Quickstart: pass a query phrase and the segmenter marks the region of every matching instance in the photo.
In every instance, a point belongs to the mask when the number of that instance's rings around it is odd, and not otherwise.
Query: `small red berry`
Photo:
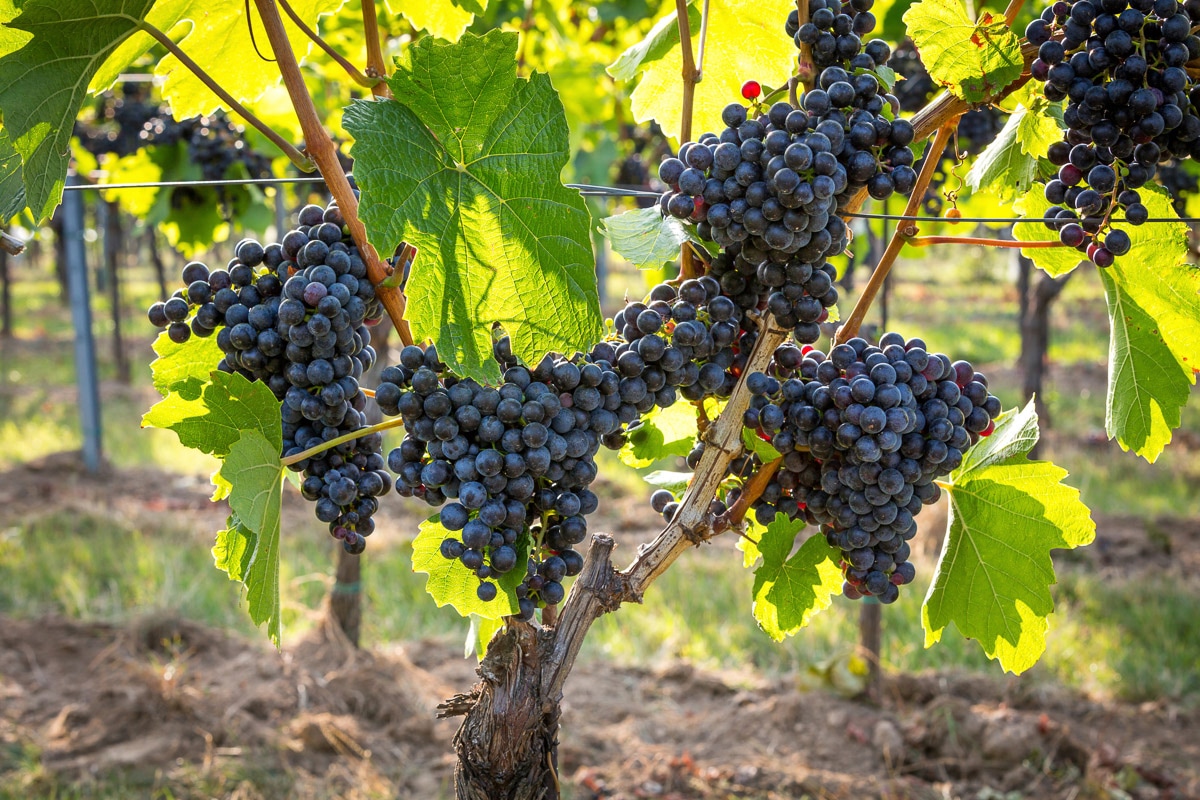
[[[995,428],[995,422],[990,420],[988,425],[980,434],[981,437],[988,437],[994,432]]]
[[[806,355],[815,349],[810,345],[804,345],[801,349],[802,355]]]
[[[750,80],[742,84],[741,93],[746,100],[753,100],[757,98],[761,95],[761,86],[758,81]]]

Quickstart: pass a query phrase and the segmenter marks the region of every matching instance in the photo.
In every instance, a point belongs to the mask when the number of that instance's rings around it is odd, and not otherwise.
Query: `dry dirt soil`
[[[571,798],[977,798],[1200,798],[1200,714],[1154,705],[1109,704],[1019,681],[945,674],[888,677],[879,705],[796,689],[793,682],[702,672],[682,663],[654,671],[586,664],[577,669],[566,688],[559,770]],[[473,681],[473,665],[445,643],[416,642],[383,652],[356,652],[324,632],[277,653],[267,646],[173,619],[153,619],[126,628],[49,618],[31,620],[0,619],[0,748],[37,747],[45,775],[88,786],[125,770],[127,780],[172,787],[176,796],[258,798],[443,797],[452,766],[451,740],[457,723],[434,717],[437,704]],[[26,796],[39,796],[36,780]]]

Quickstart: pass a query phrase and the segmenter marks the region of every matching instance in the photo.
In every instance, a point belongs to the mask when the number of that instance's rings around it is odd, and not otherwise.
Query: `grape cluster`
[[[201,168],[204,180],[219,180],[225,177],[228,171],[241,161],[251,178],[265,177],[271,175],[270,158],[251,149],[246,144],[242,130],[222,112],[209,117],[196,117],[182,124],[180,133],[186,138],[189,160]]]
[[[520,568],[525,577],[516,589],[521,616],[529,619],[537,607],[560,602],[565,594],[561,581],[580,572],[584,558],[573,548],[587,538],[586,516],[595,510],[599,500],[588,488],[598,474],[594,456],[605,439],[617,445],[623,422],[632,421],[653,405],[655,395],[646,393],[643,364],[634,371],[630,360],[607,343],[599,344],[587,359],[548,355],[532,370],[514,359],[507,336],[495,342],[495,354],[504,369],[502,385],[493,388],[451,375],[437,360],[436,349],[411,346],[402,351],[399,365],[385,368],[375,398],[384,414],[403,417],[407,434],[401,445],[388,454],[388,467],[397,474],[396,491],[441,508],[440,523],[453,533],[440,546],[444,557],[459,560],[481,579],[476,593],[485,603],[498,595],[494,578]]]
[[[715,277],[707,275],[699,279],[685,280],[678,289],[668,284],[658,285],[649,293],[649,303],[631,302],[614,317],[616,331],[625,340],[614,349],[616,367],[634,393],[636,417],[621,420],[629,423],[654,406],[667,407],[675,402],[678,394],[691,402],[712,396],[729,397],[756,337],[753,324],[735,302],[722,294],[722,287]]]
[[[282,403],[283,457],[294,456],[365,427],[365,403],[358,381],[376,360],[368,326],[383,314],[362,260],[346,232],[339,208],[310,205],[300,210],[297,228],[284,235],[283,242],[264,245],[249,238],[239,243],[227,268],[214,270],[197,261],[183,267],[184,288],[148,309],[151,323],[167,329],[170,339],[181,344],[193,336],[214,336],[223,356],[216,368],[265,383]],[[391,479],[384,469],[381,435],[373,434],[349,440],[291,465],[303,474],[301,494],[316,503],[315,512],[349,553],[361,553],[374,526],[375,498],[390,488]]]
[[[120,92],[108,91],[98,96],[91,119],[87,120],[77,120],[74,124],[74,134],[84,149],[96,156],[111,154],[121,157],[135,153],[144,143],[140,134],[147,124],[164,116],[170,120],[169,110],[150,100],[149,84],[127,82],[122,85]]]
[[[670,187],[659,203],[665,213],[696,223],[698,236],[721,245],[725,259],[712,268],[729,296],[739,298],[742,310],[753,310],[769,297],[771,311],[804,342],[816,341],[819,318],[838,298],[824,270],[826,257],[845,251],[848,232],[837,211],[864,186],[873,197],[883,198],[895,191],[910,192],[914,184],[911,124],[903,120],[889,121],[881,112],[885,101],[874,74],[852,75],[838,66],[823,70],[819,89],[804,94],[802,110],[780,101],[753,120],[741,104],[730,104],[721,115],[726,126],[720,135],[706,133],[697,142],[684,144],[676,157],[663,160],[658,175]],[[887,57],[887,45],[877,40],[867,47],[882,63]],[[860,54],[857,59],[877,63],[870,54]]]
[[[797,46],[806,45],[810,47],[814,63],[819,69],[836,65],[844,68],[863,50],[862,38],[874,30],[876,22],[875,16],[870,12],[875,0],[851,0],[843,6],[842,0],[808,0],[809,21],[800,26],[797,10],[792,10],[789,14],[785,27],[787,34],[795,39]]]
[[[271,174],[269,157],[250,148],[245,141],[242,128],[233,122],[224,112],[177,121],[171,116],[169,107],[153,101],[147,84],[125,83],[119,94],[112,91],[101,93],[91,121],[76,121],[74,133],[85,149],[97,156],[108,154],[127,156],[146,146],[169,146],[181,141],[187,142],[189,161],[200,167],[204,180],[218,180],[224,178],[229,170],[240,162],[251,177],[265,177]]]
[[[772,443],[784,460],[754,508],[756,517],[765,524],[781,513],[819,525],[830,544],[842,551],[847,597],[873,596],[888,604],[898,598],[898,588],[914,578],[908,542],[916,533],[915,517],[923,505],[935,502],[941,493],[935,480],[960,466],[965,451],[993,430],[1001,402],[988,392],[987,379],[964,361],[952,362],[946,355],[929,353],[923,341],[889,333],[875,347],[859,337],[834,347],[828,355],[806,347],[798,363],[795,351],[778,352],[771,370],[747,377],[753,401],[744,416],[745,425]]]
[[[922,109],[937,92],[937,88],[921,60],[916,48],[910,39],[905,38],[894,50],[887,64],[898,76],[894,91],[899,101],[901,110],[906,113],[914,113]]]
[[[1200,154],[1200,119],[1195,106],[1195,86],[1184,66],[1200,55],[1200,39],[1191,30],[1200,20],[1200,3],[1179,4],[1176,0],[1057,0],[1026,28],[1026,38],[1040,49],[1030,69],[1035,79],[1044,82],[1045,97],[1053,101],[1068,100],[1063,117],[1068,129],[1063,140],[1051,147],[1048,157],[1059,168],[1057,176],[1045,184],[1045,198],[1054,205],[1045,214],[1046,227],[1058,231],[1061,243],[1084,252],[1098,267],[1107,267],[1131,248],[1127,233],[1110,228],[1116,212],[1123,211],[1123,221],[1140,226],[1149,217],[1138,190],[1153,179],[1161,162]]]

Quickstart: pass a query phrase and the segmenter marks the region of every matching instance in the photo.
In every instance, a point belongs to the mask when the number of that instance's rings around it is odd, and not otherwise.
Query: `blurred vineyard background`
[[[271,652],[238,603],[237,586],[211,567],[209,547],[224,514],[208,502],[213,462],[138,422],[156,396],[148,376],[154,332],[143,309],[175,288],[180,268],[192,257],[223,265],[243,234],[273,235],[279,220],[322,195],[320,184],[83,191],[85,253],[100,396],[103,464],[95,474],[84,468],[75,342],[60,220],[38,230],[18,220],[7,232],[28,243],[25,253],[0,257],[0,797],[442,797],[447,791],[449,722],[433,722],[433,704],[470,683],[474,661],[460,658],[467,627],[451,610],[434,608],[409,564],[421,507],[399,499],[385,504],[359,576],[335,578],[339,549],[294,493],[284,493],[284,652]],[[1103,291],[1090,265],[1055,283],[1008,250],[934,247],[904,252],[870,324],[917,337],[979,365],[1008,408],[1037,392],[1044,436],[1040,454],[1067,468],[1099,524],[1096,544],[1061,558],[1047,655],[1021,680],[1002,677],[974,643],[953,635],[925,651],[920,603],[945,522],[945,504],[921,517],[917,587],[882,612],[881,680],[873,685],[860,644],[860,604],[838,602],[799,636],[777,645],[757,629],[749,614],[752,580],[730,536],[685,557],[654,589],[650,604],[603,618],[586,644],[583,667],[569,684],[562,772],[568,797],[959,797],[986,800],[1049,797],[1200,797],[1200,409],[1185,407],[1182,426],[1155,466],[1123,451],[1103,433],[1108,330]],[[634,123],[628,86],[603,71],[665,11],[654,2],[492,1],[471,27],[521,29],[524,70],[547,70],[563,98],[573,137],[568,182],[658,190],[655,166],[673,145],[658,128]],[[78,175],[98,184],[294,175],[258,136],[219,116],[170,127],[149,74],[128,77],[81,118],[74,142]],[[972,160],[1003,126],[1003,111],[967,114],[924,211],[935,217],[956,206],[966,216],[1011,216],[1011,208],[966,183]],[[605,452],[596,527],[615,534],[621,563],[658,529],[642,476]],[[671,271],[638,271],[610,252],[597,232],[597,263],[607,317]],[[853,254],[841,265],[842,309],[848,309],[886,239],[885,221],[857,221]],[[933,90],[909,47],[894,58],[906,110],[918,108]],[[315,57],[308,78],[330,108],[359,92]],[[360,652],[348,645],[329,609],[351,596],[361,601]],[[322,32],[355,54],[354,3],[321,23]],[[1182,167],[1166,175],[1181,212],[1193,214],[1196,176]],[[394,15],[383,19],[394,52],[418,34],[419,19]],[[884,39],[901,39],[904,1],[876,3]],[[632,200],[589,198],[595,222],[632,205]],[[283,119],[285,106],[272,94],[262,104]]]

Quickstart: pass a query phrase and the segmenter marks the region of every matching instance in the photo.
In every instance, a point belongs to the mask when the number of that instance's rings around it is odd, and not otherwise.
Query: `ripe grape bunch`
[[[1121,219],[1134,226],[1144,223],[1149,215],[1138,190],[1154,179],[1159,163],[1200,154],[1200,118],[1195,109],[1196,89],[1184,66],[1200,55],[1200,39],[1191,30],[1200,19],[1200,3],[1179,4],[1176,0],[1057,0],[1026,28],[1026,39],[1040,48],[1031,68],[1033,76],[1044,83],[1045,96],[1052,101],[1068,100],[1063,119],[1068,127],[1064,140],[1051,146],[1048,157],[1059,169],[1057,176],[1045,184],[1045,197],[1053,205],[1045,214],[1046,227],[1058,231],[1061,243],[1084,252],[1099,267],[1109,267],[1132,247],[1128,233],[1111,225]]]
[[[192,336],[214,336],[223,356],[216,368],[265,383],[282,403],[283,457],[295,456],[366,427],[366,398],[357,382],[376,360],[368,326],[381,317],[382,311],[357,249],[346,234],[340,209],[310,205],[299,211],[299,226],[285,235],[282,242],[263,245],[251,238],[240,242],[227,269],[211,270],[200,262],[191,262],[183,269],[184,288],[148,309],[151,323],[166,329],[171,340],[182,344]],[[392,485],[382,454],[382,435],[374,433],[347,440],[290,466],[303,474],[300,493],[315,504],[316,514],[350,553],[360,553],[373,529],[377,500]]]
[[[398,365],[385,368],[375,398],[385,415],[402,416],[407,434],[399,446],[388,454],[388,467],[397,474],[396,491],[403,496],[415,496],[440,509],[440,524],[451,533],[440,545],[443,557],[460,561],[480,579],[477,596],[487,603],[499,594],[495,579],[521,568],[524,577],[516,589],[521,617],[530,618],[537,607],[560,602],[564,596],[563,579],[581,572],[584,557],[573,548],[587,538],[586,516],[596,510],[599,498],[588,488],[597,476],[595,456],[603,441],[620,447],[622,426],[652,408],[656,395],[646,391],[643,365],[634,365],[625,354],[637,355],[625,342],[620,356],[609,342],[600,342],[588,357],[565,358],[549,354],[532,370],[513,358],[508,338],[501,336],[494,344],[495,356],[504,369],[502,384],[495,388],[452,375],[437,359],[436,348],[405,347]]]
[[[757,335],[754,323],[731,298],[723,295],[721,283],[712,274],[682,282],[677,289],[669,284],[656,285],[649,294],[648,303],[631,302],[613,318],[616,330],[624,341],[616,350],[615,364],[625,380],[641,382],[634,386],[639,395],[644,390],[646,410],[655,405],[664,408],[674,404],[678,394],[693,402],[709,397],[729,397]]]
[[[862,38],[874,30],[876,22],[875,16],[870,12],[875,0],[852,0],[844,6],[840,0],[808,0],[809,21],[800,26],[797,10],[789,12],[785,27],[787,34],[793,38],[797,46],[806,45],[810,47],[815,65],[821,69],[838,64],[843,68],[862,51]],[[886,62],[885,58],[877,64]]]
[[[873,70],[887,62],[891,51],[883,40],[870,41],[864,49],[854,26],[873,28],[873,17],[864,7],[855,19],[842,13],[832,25],[837,30],[850,26],[834,43],[846,57],[826,63],[814,89],[801,96],[801,109],[781,100],[768,107],[756,101],[762,89],[752,80],[743,87],[743,96],[752,102],[750,113],[741,103],[730,104],[722,113],[725,130],[682,145],[677,156],[663,161],[658,174],[669,189],[659,201],[664,213],[696,224],[697,236],[722,246],[723,254],[713,265],[713,273],[744,311],[755,311],[765,301],[782,326],[792,327],[798,342],[815,342],[826,310],[838,297],[828,278],[835,275],[825,258],[843,252],[848,242],[845,224],[837,214],[864,188],[875,199],[911,192],[916,180],[911,147],[915,131],[907,120],[887,118],[882,112],[887,105],[895,117],[900,106]],[[817,17],[834,16],[820,1],[823,13]]]
[[[909,542],[916,532],[915,518],[923,505],[935,502],[941,493],[936,480],[961,465],[963,454],[982,437],[990,435],[1001,409],[1000,401],[988,392],[987,379],[964,361],[952,362],[946,355],[929,353],[923,341],[888,332],[875,347],[860,337],[834,347],[828,355],[806,347],[798,364],[794,349],[779,350],[768,373],[754,373],[747,378],[752,400],[743,423],[774,446],[783,458],[779,469],[753,508],[759,522],[768,523],[779,513],[820,526],[830,545],[842,551],[846,595],[853,599],[870,594],[886,604],[897,600],[899,587],[913,581]]]

